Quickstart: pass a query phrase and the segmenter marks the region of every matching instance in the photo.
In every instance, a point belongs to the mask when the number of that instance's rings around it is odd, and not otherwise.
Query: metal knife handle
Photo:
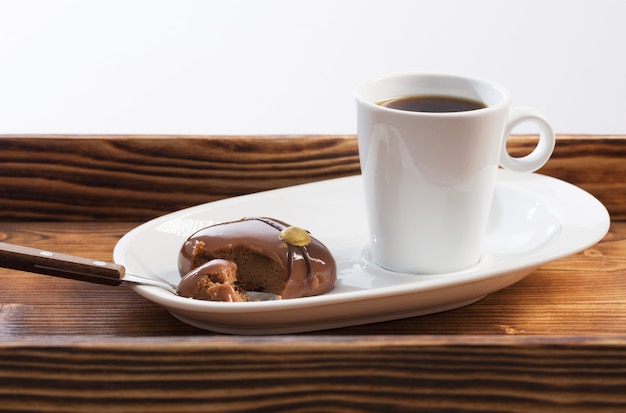
[[[0,266],[7,268],[36,273],[113,286],[120,285],[125,272],[125,268],[117,264],[58,253],[0,242]]]

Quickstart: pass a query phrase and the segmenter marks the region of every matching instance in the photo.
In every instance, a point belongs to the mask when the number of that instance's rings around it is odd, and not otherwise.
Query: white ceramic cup
[[[555,142],[554,134],[548,122],[531,108],[510,108],[510,93],[504,88],[486,80],[443,74],[397,74],[370,80],[358,86],[355,91],[358,113],[358,142],[370,236],[371,255],[376,264],[391,271],[415,274],[449,273],[470,268],[479,262],[499,166],[522,173],[530,173],[544,165],[552,154]],[[483,102],[487,107],[470,111],[437,113],[415,112],[388,108],[377,103],[387,99],[415,95],[453,96]],[[539,129],[539,142],[531,154],[514,159],[507,152],[506,141],[513,128],[523,122],[533,122]]]

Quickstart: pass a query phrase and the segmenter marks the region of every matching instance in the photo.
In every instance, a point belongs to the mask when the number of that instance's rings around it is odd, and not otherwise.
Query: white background
[[[484,77],[509,87],[516,105],[535,106],[551,120],[556,133],[626,134],[626,2],[618,0],[434,0],[214,0],[0,0],[0,133],[312,134],[319,133],[355,134],[355,109],[351,91],[358,82],[374,76],[398,71],[439,71]]]

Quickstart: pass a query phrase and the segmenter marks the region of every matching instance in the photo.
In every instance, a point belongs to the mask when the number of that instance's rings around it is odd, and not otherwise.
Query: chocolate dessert
[[[245,218],[240,220],[218,224],[202,229],[190,236],[184,244],[179,255],[179,272],[183,278],[185,292],[197,291],[189,296],[201,299],[228,301],[237,301],[235,296],[246,291],[259,291],[277,294],[284,299],[310,296],[323,294],[331,290],[336,280],[336,263],[330,251],[318,240],[302,229],[275,219],[262,217],[263,218]],[[212,271],[216,272],[216,268],[206,271],[204,266],[213,267],[212,260],[220,260],[234,263],[236,267],[236,281],[223,288],[231,288],[236,294],[227,293],[222,300],[220,294],[209,292],[209,289],[217,288],[215,280],[207,281],[216,277],[205,275]],[[193,289],[187,285],[196,283]],[[222,286],[225,282],[216,282]],[[204,287],[199,286],[200,281]],[[223,262],[218,266],[224,266]]]
[[[247,301],[247,297],[245,291],[240,290],[237,285],[237,267],[235,263],[231,261],[219,259],[214,259],[194,269],[184,276],[180,282],[178,288],[179,294],[182,296],[205,300],[216,301],[239,302]]]

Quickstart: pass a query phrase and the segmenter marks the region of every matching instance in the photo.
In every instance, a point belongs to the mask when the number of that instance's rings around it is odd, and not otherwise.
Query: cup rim
[[[353,91],[353,95],[358,103],[368,106],[373,109],[389,113],[402,114],[406,116],[434,117],[467,116],[474,116],[488,112],[496,111],[508,106],[511,101],[511,94],[506,88],[495,82],[483,78],[443,72],[396,72],[374,77],[366,80],[358,84]],[[456,79],[487,86],[501,94],[501,99],[495,104],[488,105],[484,108],[477,109],[469,111],[449,112],[424,112],[401,110],[380,105],[363,96],[363,89],[375,83],[395,78],[402,78],[419,77],[425,78],[428,77],[444,79]]]

